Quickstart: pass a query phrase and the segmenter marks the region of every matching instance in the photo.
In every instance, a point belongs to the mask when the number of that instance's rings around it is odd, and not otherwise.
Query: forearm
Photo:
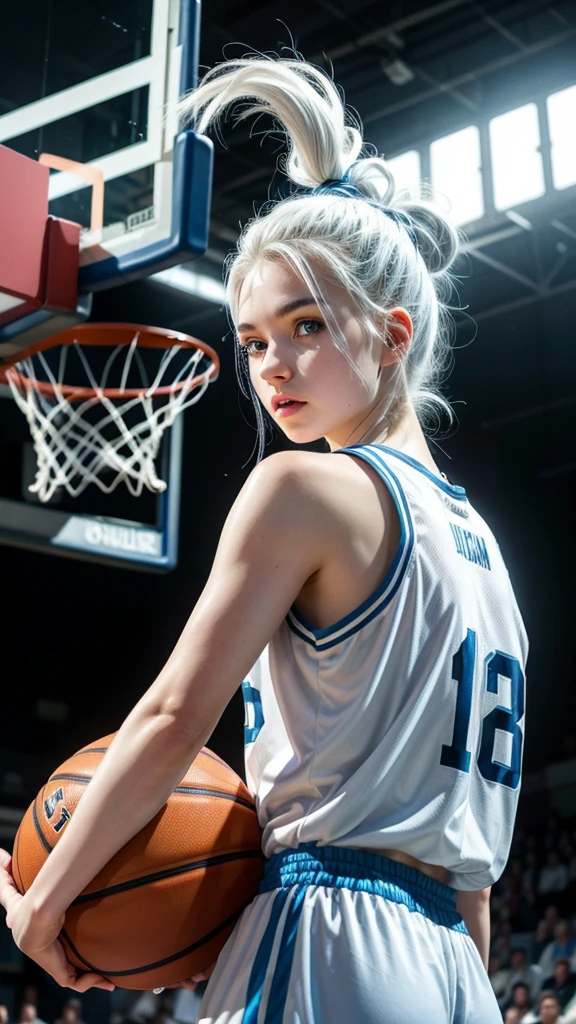
[[[457,908],[463,918],[470,936],[477,947],[485,967],[488,968],[490,940],[490,897],[491,887],[482,890],[472,892],[458,891],[457,898]]]
[[[29,891],[28,898],[32,911],[47,919],[56,920],[118,850],[146,825],[163,806],[202,746],[203,739],[199,735],[195,741],[179,730],[177,723],[169,715],[152,712],[145,697],[127,718],[80,802],[61,839],[46,862]]]
[[[235,659],[227,656],[213,629],[214,601],[206,590],[197,605],[165,667],[126,719],[89,785],[58,843],[42,868],[26,897],[32,914],[53,921],[60,918],[67,908],[119,849],[144,827],[164,805],[213,731],[222,711],[237,685],[245,666],[236,669]]]

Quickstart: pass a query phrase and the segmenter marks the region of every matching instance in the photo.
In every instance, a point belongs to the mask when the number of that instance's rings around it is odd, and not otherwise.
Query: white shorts
[[[384,857],[356,850],[308,844],[276,854],[268,860],[260,894],[246,909],[221,954],[201,1005],[199,1024],[501,1024],[502,1017],[481,959],[456,908],[456,891],[409,867]]]

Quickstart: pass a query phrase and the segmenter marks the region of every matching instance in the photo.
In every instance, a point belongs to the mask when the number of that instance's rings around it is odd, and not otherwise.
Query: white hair
[[[272,115],[286,133],[288,150],[282,169],[295,185],[312,190],[330,180],[340,181],[347,174],[351,194],[297,192],[246,224],[240,236],[236,254],[228,261],[227,300],[232,317],[236,322],[240,289],[247,275],[260,260],[284,261],[304,280],[317,300],[322,300],[322,279],[344,288],[355,302],[368,346],[381,345],[389,308],[402,305],[411,315],[415,333],[406,357],[397,362],[377,426],[386,432],[407,400],[411,401],[423,425],[442,410],[453,418],[451,407],[438,391],[451,357],[449,297],[453,286],[449,269],[458,254],[459,234],[443,213],[428,201],[414,201],[398,190],[385,158],[366,154],[358,122],[347,113],[337,88],[324,72],[300,59],[277,59],[260,56],[224,62],[207,73],[199,87],[179,102],[181,121],[192,121],[201,134],[233,103],[241,102],[237,120],[265,112]],[[326,317],[335,345],[355,368],[345,336],[328,312]],[[260,439],[259,458],[263,452],[264,422],[259,404],[255,401]]]

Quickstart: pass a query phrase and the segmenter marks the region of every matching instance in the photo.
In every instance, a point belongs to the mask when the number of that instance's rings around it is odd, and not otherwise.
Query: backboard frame
[[[80,245],[79,292],[85,293],[103,290],[170,267],[202,255],[207,249],[212,175],[213,147],[210,140],[191,131],[179,132],[176,116],[177,100],[197,83],[200,20],[200,0],[154,0],[149,54],[0,116],[0,142],[10,147],[29,132],[40,131],[61,120],[144,88],[148,88],[147,137],[89,161],[83,166],[101,176],[103,184],[153,166],[153,206],[94,232],[91,226],[83,228]],[[49,175],[49,202],[90,187],[88,181],[71,170],[61,169]],[[38,160],[55,169],[62,163],[77,164],[68,153],[38,153]]]
[[[169,572],[177,566],[180,510],[181,474],[184,424],[183,416],[178,416],[164,440],[161,472],[170,482],[169,487],[156,498],[156,522],[154,526],[131,520],[102,516],[76,515],[56,509],[8,499],[0,498],[0,543],[40,552],[120,567],[159,573]]]
[[[0,116],[0,142],[10,147],[19,137],[118,97],[148,88],[147,137],[82,164],[74,152],[46,152],[44,162],[51,170],[48,187],[50,201],[73,194],[74,190],[88,189],[93,181],[109,182],[138,171],[153,185],[153,216],[139,222],[138,214],[123,221],[125,207],[115,202],[111,205],[121,211],[118,224],[105,223],[100,237],[92,237],[90,217],[81,237],[78,304],[75,310],[27,309],[0,329],[0,360],[90,317],[92,292],[104,290],[173,267],[203,254],[208,246],[213,150],[211,141],[190,131],[179,132],[176,116],[177,100],[197,84],[201,0],[153,0],[149,54],[20,107]],[[70,513],[26,500],[13,500],[14,489],[0,499],[0,543],[104,564],[155,572],[168,572],[177,565],[183,422],[179,415],[165,436],[161,453],[161,474],[169,487],[155,498],[156,521],[153,526],[131,519]],[[12,148],[30,158],[52,148],[49,141],[36,142],[36,136]],[[51,136],[65,141],[71,121]],[[8,389],[0,386],[0,398],[8,398]],[[96,173],[77,176],[84,168]],[[126,132],[119,137],[124,146]]]

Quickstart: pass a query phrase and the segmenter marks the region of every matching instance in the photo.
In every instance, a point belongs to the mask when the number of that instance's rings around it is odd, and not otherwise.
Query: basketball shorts
[[[198,1024],[464,1024],[501,1024],[502,1018],[480,957],[456,908],[456,892],[417,870],[384,857],[357,850],[308,844],[272,855],[267,863],[259,896],[244,911],[219,958],[202,1003]]]

